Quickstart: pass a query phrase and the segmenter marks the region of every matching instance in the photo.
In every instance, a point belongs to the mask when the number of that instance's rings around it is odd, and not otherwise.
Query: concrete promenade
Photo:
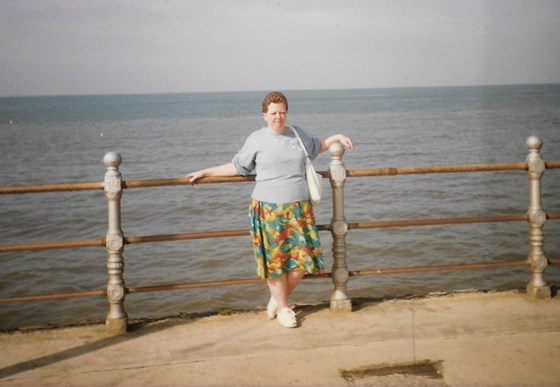
[[[560,299],[533,300],[518,291],[501,292],[467,292],[418,298],[362,303],[355,306],[355,312],[345,314],[331,312],[326,305],[295,307],[301,325],[294,329],[287,329],[266,318],[264,310],[186,319],[172,319],[132,325],[130,333],[117,337],[106,337],[103,325],[96,325],[0,334],[0,386],[116,386],[249,385],[369,386],[382,385],[510,385],[560,386]]]

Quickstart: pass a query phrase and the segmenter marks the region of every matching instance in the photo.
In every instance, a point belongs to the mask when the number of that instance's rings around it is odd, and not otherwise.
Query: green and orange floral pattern
[[[261,278],[276,278],[285,273],[292,270],[303,270],[310,274],[324,274],[324,266],[321,245],[311,203],[308,200],[290,203],[270,203],[252,200],[249,210],[250,227],[257,268],[257,275]]]

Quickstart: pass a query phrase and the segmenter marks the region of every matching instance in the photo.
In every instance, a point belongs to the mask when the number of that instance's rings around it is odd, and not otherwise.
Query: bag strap
[[[306,149],[306,148],[303,143],[300,136],[295,128],[296,127],[288,127],[293,131],[299,142],[306,156],[306,157],[310,159],[309,155]]]

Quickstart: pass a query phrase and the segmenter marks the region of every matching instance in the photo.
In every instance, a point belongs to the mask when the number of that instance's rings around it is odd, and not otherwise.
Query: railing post
[[[329,179],[333,194],[333,216],[331,222],[331,231],[333,239],[333,246],[332,248],[334,261],[332,271],[332,277],[334,288],[330,301],[330,309],[334,311],[352,312],[351,300],[347,294],[347,285],[349,276],[346,259],[346,237],[348,226],[344,214],[344,187],[346,179],[346,170],[342,158],[344,151],[344,146],[337,142],[330,145],[329,152],[331,154],[330,173],[330,179]]]
[[[108,208],[108,228],[106,238],[108,283],[107,288],[107,295],[109,306],[109,311],[106,320],[107,333],[111,335],[125,334],[127,330],[128,318],[124,308],[125,292],[125,285],[123,276],[124,268],[124,260],[123,256],[124,244],[123,233],[121,227],[121,206],[120,202],[122,195],[122,178],[119,169],[122,159],[119,153],[113,152],[109,152],[105,154],[103,161],[107,168],[104,180],[104,188],[107,200]]]
[[[546,283],[544,279],[544,272],[548,264],[548,260],[545,256],[543,250],[544,236],[543,231],[543,227],[546,221],[546,214],[542,207],[541,194],[541,178],[545,168],[545,163],[539,152],[543,142],[537,136],[532,136],[527,139],[527,145],[529,149],[529,153],[526,159],[528,166],[529,190],[529,207],[528,212],[530,252],[528,259],[531,269],[531,279],[526,289],[527,294],[535,298],[551,298],[551,288]]]

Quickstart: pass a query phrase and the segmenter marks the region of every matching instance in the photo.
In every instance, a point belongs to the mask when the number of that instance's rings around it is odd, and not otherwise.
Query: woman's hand
[[[355,146],[353,142],[348,136],[341,134],[336,134],[325,139],[321,140],[321,145],[320,152],[324,152],[325,151],[329,148],[332,143],[336,142],[340,142],[345,148],[349,150],[353,150]]]
[[[352,140],[348,137],[344,135],[338,135],[340,136],[338,140],[339,142],[349,150],[353,150],[355,145],[354,144]]]
[[[186,179],[191,183],[205,176],[203,171],[195,171],[197,172],[192,172],[185,176]]]

